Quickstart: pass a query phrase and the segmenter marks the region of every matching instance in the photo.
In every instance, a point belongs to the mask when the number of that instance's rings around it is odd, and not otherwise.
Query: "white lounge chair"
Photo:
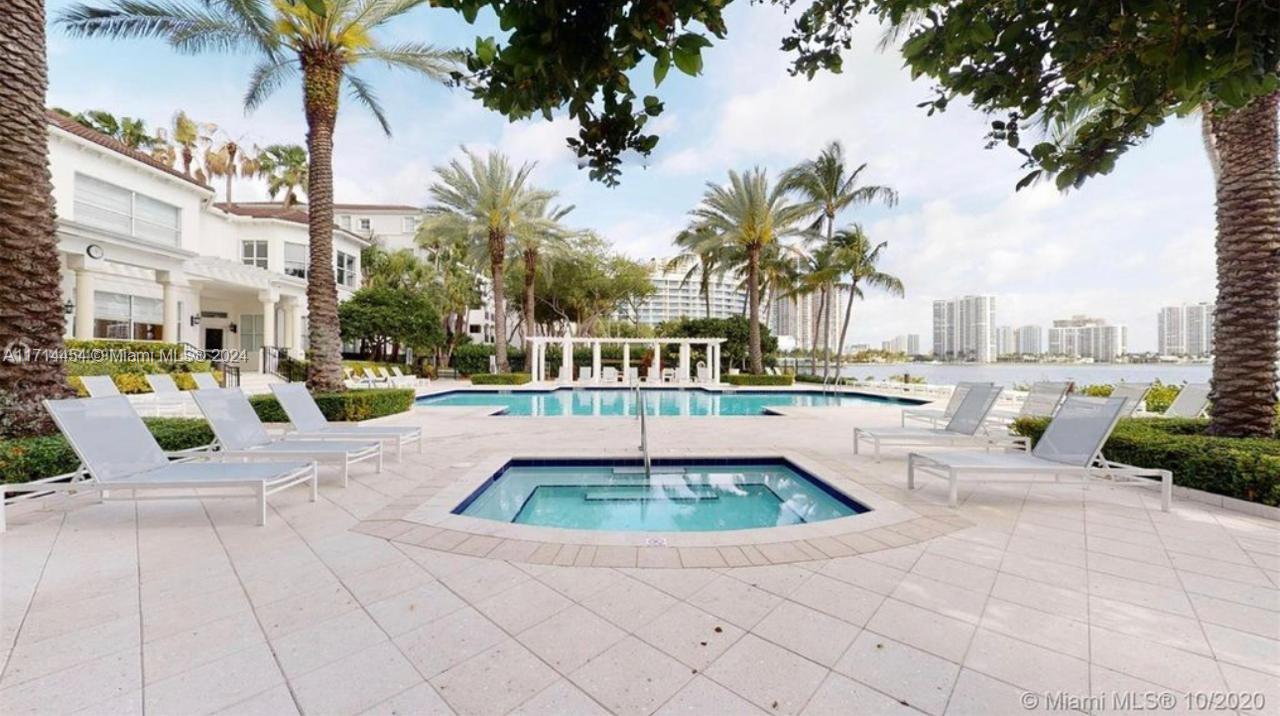
[[[671,383],[675,382],[676,376],[676,370],[672,368],[664,368],[661,372],[661,383]]]
[[[194,391],[193,395],[197,404],[213,429],[221,448],[244,453],[262,454],[285,458],[305,458],[320,462],[340,465],[343,487],[348,486],[350,465],[372,459],[377,461],[377,473],[382,471],[382,443],[366,441],[331,441],[327,439],[304,439],[287,437],[279,440],[272,440],[250,403],[238,388]]]
[[[590,367],[584,366],[578,369],[578,375],[577,382],[582,383],[592,383],[592,368]]]
[[[394,442],[396,449],[396,456],[399,461],[405,444],[417,442],[419,454],[423,444],[422,427],[383,425],[335,424],[328,421],[303,383],[273,383],[270,388],[287,415],[296,432],[288,437],[304,439],[370,439]]]
[[[661,380],[660,371],[656,365],[651,364],[648,368],[646,373],[645,382],[651,384],[659,383]]]
[[[1025,447],[1026,438],[1014,436],[991,435],[983,431],[983,424],[1002,387],[989,385],[972,385],[944,428],[889,427],[883,428],[855,428],[853,434],[853,452],[858,454],[861,440],[872,441],[874,458],[878,463],[882,444],[902,446],[937,445],[965,445],[982,446]]]
[[[91,398],[101,397],[116,396],[121,395],[112,377],[108,375],[86,375],[80,377],[81,382]]]
[[[193,372],[191,375],[196,385],[196,390],[217,389],[222,388],[217,382],[212,373],[204,372]]]
[[[1184,386],[1165,411],[1159,414],[1160,417],[1179,418],[1198,418],[1202,416],[1209,404],[1210,385],[1206,383],[1191,383]]]
[[[619,379],[618,369],[611,366],[606,366],[601,368],[601,374],[600,378],[602,383],[612,384],[617,383]]]
[[[1121,417],[1132,417],[1142,404],[1145,397],[1151,386],[1151,383],[1129,383],[1121,382],[1114,387],[1110,397],[1115,398],[1125,398],[1125,403]]]
[[[1052,417],[1072,386],[1072,382],[1036,382],[1032,386],[1018,411],[995,409],[991,412],[991,417],[1000,420],[1009,421],[1020,418],[1045,417]]]
[[[908,420],[928,423],[932,428],[949,421],[970,388],[976,385],[983,385],[990,386],[991,383],[960,382],[955,386],[947,403],[943,408],[930,407],[904,408],[901,415],[901,426],[905,427]]]
[[[411,377],[402,374],[398,377],[390,373],[386,367],[380,366],[377,369],[378,376],[385,381],[387,386],[402,388],[414,388],[416,381]]]
[[[381,386],[386,387],[390,387],[391,383],[389,379],[379,376],[369,367],[363,367],[363,371],[364,380],[370,388]]]
[[[399,380],[404,382],[406,387],[414,388],[419,387],[429,387],[430,383],[430,379],[428,378],[404,374],[399,366],[392,366],[391,371],[393,375],[393,380]]]
[[[152,390],[152,406],[156,416],[165,415],[163,414],[184,416],[188,414],[187,401],[184,392],[179,389],[171,375],[166,373],[159,374],[147,374],[145,377]]]
[[[6,492],[66,492],[97,491],[102,500],[109,499],[111,491],[128,491],[131,499],[188,499],[245,497],[258,500],[258,524],[266,524],[266,497],[289,487],[310,482],[312,502],[317,500],[317,466],[312,460],[231,462],[227,460],[255,459],[261,456],[230,452],[196,452],[166,453],[157,442],[125,396],[118,396],[46,401],[45,406],[81,462],[84,472],[73,481],[61,483],[43,482],[0,486],[0,498]],[[0,531],[4,529],[3,500],[0,499]],[[187,492],[194,489],[219,491],[212,494]],[[138,492],[167,491],[139,498]]]
[[[1123,397],[1101,398],[1070,396],[1063,404],[1031,452],[988,453],[953,451],[908,454],[908,489],[914,489],[916,472],[949,480],[949,506],[957,506],[959,481],[1033,483],[1043,485],[1059,484],[1063,476],[1077,476],[1086,488],[1090,477],[1107,477],[1117,484],[1133,483],[1148,484],[1147,479],[1154,478],[1160,481],[1162,511],[1170,511],[1172,474],[1169,470],[1141,468],[1108,461],[1102,456],[1102,448],[1118,420],[1125,415],[1127,399]],[[1028,479],[1028,475],[1052,475],[1055,481]],[[1009,480],[1008,475],[1023,475]]]
[[[698,383],[711,383],[711,374],[706,362],[699,361],[696,366],[696,375]]]

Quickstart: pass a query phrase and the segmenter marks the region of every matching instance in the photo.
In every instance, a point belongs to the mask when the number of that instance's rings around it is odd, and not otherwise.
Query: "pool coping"
[[[723,451],[675,451],[654,453],[656,459],[781,459],[812,475],[844,495],[870,508],[868,512],[820,522],[765,528],[701,532],[617,532],[582,530],[507,523],[455,514],[451,511],[512,460],[634,459],[634,450],[573,452],[563,450],[542,452],[521,451],[491,456],[477,462],[457,465],[467,471],[434,494],[410,494],[367,517],[353,530],[401,543],[450,553],[528,563],[585,566],[694,568],[760,565],[826,559],[914,544],[974,525],[971,521],[949,512],[923,515],[840,473],[837,469],[791,450],[734,450],[732,456]]]

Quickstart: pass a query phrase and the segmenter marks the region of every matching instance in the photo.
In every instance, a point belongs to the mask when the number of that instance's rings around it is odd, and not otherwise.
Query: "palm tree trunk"
[[[836,298],[833,289],[825,286],[823,290],[826,297],[824,301],[823,333],[823,375],[824,381],[829,376],[830,368],[830,344],[831,314],[831,308]]]
[[[535,332],[534,314],[535,310],[535,285],[538,253],[535,248],[525,249],[524,256],[525,267],[524,278],[524,334],[526,338],[525,345],[526,351],[528,348],[528,339],[534,336]]]
[[[509,372],[507,349],[504,272],[506,244],[505,236],[495,230],[489,233],[489,252],[495,316],[494,315],[495,329],[495,358],[498,372],[502,373]]]
[[[810,373],[817,376],[817,365],[818,333],[820,329],[821,316],[825,305],[824,299],[825,295],[821,292],[818,292],[818,303],[813,315],[810,355]],[[812,307],[812,296],[810,296],[811,305]]]
[[[751,372],[755,374],[763,374],[763,370],[759,316],[760,295],[758,282],[759,278],[759,247],[751,247],[748,252],[748,280],[749,314],[748,318],[749,328],[749,352]]]
[[[1280,140],[1277,129],[1277,110],[1280,105],[1280,92],[1275,92],[1239,109],[1213,118],[1213,131],[1221,168],[1217,185],[1216,236],[1218,290],[1214,324],[1215,356],[1213,367],[1209,433],[1230,436],[1272,436],[1276,415],[1277,324],[1280,319],[1280,196]]]
[[[304,110],[308,126],[307,141],[309,168],[308,196],[309,260],[307,287],[309,342],[309,367],[307,383],[310,390],[330,392],[342,390],[341,348],[333,251],[333,178],[332,165],[333,135],[336,119],[342,70],[340,63],[332,56],[312,56],[304,53],[302,60],[304,79]]]
[[[849,296],[836,350],[836,365],[837,377],[839,376],[842,366],[843,349],[846,344],[847,332],[849,327],[856,288],[856,281],[850,284],[849,291]]]
[[[5,99],[0,104],[0,256],[0,281],[12,297],[0,304],[0,348],[16,351],[15,355],[0,355],[0,437],[36,434],[53,431],[53,425],[40,400],[68,397],[71,393],[62,362],[44,356],[63,350],[64,319],[51,181],[48,163],[48,129],[45,117],[47,77],[44,0],[15,0],[8,5],[0,32],[0,46],[6,47],[6,61],[0,64],[0,83]],[[25,349],[35,353],[21,355]]]

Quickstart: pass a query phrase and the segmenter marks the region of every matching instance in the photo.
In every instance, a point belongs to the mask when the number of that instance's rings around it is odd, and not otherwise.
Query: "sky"
[[[615,189],[590,180],[563,141],[577,130],[566,117],[510,123],[461,91],[381,68],[361,68],[386,109],[394,134],[387,138],[364,108],[349,103],[341,109],[335,140],[335,188],[338,201],[426,205],[434,168],[459,155],[463,146],[480,151],[499,149],[518,162],[536,162],[535,181],[575,206],[568,223],[600,232],[620,251],[638,259],[672,255],[671,241],[709,182],[723,182],[728,171],[764,167],[774,176],[839,139],[853,163],[867,163],[864,182],[892,186],[901,196],[897,207],[855,207],[839,221],[860,224],[874,240],[888,242],[881,269],[902,278],[908,296],[902,299],[869,294],[854,310],[849,342],[877,344],[900,333],[919,333],[926,350],[931,340],[931,301],[970,293],[996,295],[998,324],[1049,324],[1054,319],[1084,313],[1129,326],[1130,351],[1154,350],[1159,306],[1214,300],[1213,181],[1195,118],[1170,120],[1148,142],[1124,155],[1114,172],[1064,194],[1045,184],[1015,192],[1014,186],[1025,172],[1012,149],[983,149],[989,119],[959,103],[931,118],[915,105],[931,97],[927,80],[913,81],[895,51],[876,52],[879,28],[863,24],[841,75],[821,75],[810,81],[787,74],[788,57],[777,48],[794,19],[775,8],[738,1],[726,12],[729,35],[704,52],[704,72],[694,79],[673,70],[658,90],[667,110],[650,126],[662,137],[652,157],[629,163]],[[241,102],[254,59],[237,54],[178,55],[158,41],[71,38],[53,26],[49,29],[50,105],[72,110],[103,109],[165,126],[178,109],[244,144],[303,143],[306,134],[297,87],[285,87],[255,113],[245,115]],[[441,47],[472,46],[477,35],[500,35],[490,17],[470,26],[452,11],[421,7],[387,26],[379,39],[427,41]],[[236,199],[265,198],[265,187],[237,182]],[[648,72],[637,73],[638,92],[653,91]],[[49,0],[51,18],[71,0]]]

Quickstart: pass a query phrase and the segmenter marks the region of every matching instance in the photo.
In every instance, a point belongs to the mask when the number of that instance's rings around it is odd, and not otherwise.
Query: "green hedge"
[[[793,386],[795,376],[789,375],[730,374],[729,374],[723,376],[723,380],[730,385],[741,386]]]
[[[72,450],[61,435],[0,441],[0,481],[7,483],[20,483],[66,473],[76,469],[79,462]],[[183,450],[207,445],[213,441],[213,434],[204,419],[184,418],[143,418],[146,424],[164,450]]]
[[[459,374],[466,376],[481,373],[486,373],[490,371],[489,357],[494,355],[495,349],[493,345],[487,344],[463,344],[454,349],[451,360],[452,365]],[[525,359],[524,352],[519,349],[508,348],[508,359],[511,371],[518,371],[525,368]]]
[[[360,421],[405,412],[412,407],[414,400],[414,391],[407,389],[361,389],[337,393],[317,394],[313,396],[317,405],[329,421]],[[287,416],[273,394],[251,396],[249,400],[261,420],[265,422],[288,422]]]
[[[1280,506],[1280,440],[1255,438],[1228,438],[1204,435],[1207,420],[1147,418],[1122,419],[1104,447],[1104,453],[1108,459],[1137,466],[1171,470],[1177,485],[1271,506]],[[1048,419],[1023,419],[1015,421],[1013,431],[1037,440],[1047,425]]]
[[[1181,386],[1174,384],[1165,384],[1156,379],[1145,397],[1145,408],[1148,412],[1161,413],[1165,411],[1173,401],[1181,390]],[[1094,397],[1109,397],[1114,389],[1114,385],[1106,384],[1094,384],[1082,386],[1076,386],[1075,393]]]
[[[183,347],[173,343],[115,340],[83,340],[69,339],[66,343],[68,350],[79,352],[88,359],[93,351],[114,352],[129,352],[131,360],[106,360],[111,356],[104,354],[102,360],[69,360],[65,365],[70,385],[81,397],[88,396],[78,376],[110,375],[120,392],[126,394],[151,393],[151,389],[145,378],[147,374],[166,373],[173,374],[179,389],[192,390],[196,386],[189,374],[195,372],[212,372],[212,365],[207,361],[172,360],[183,353]],[[221,376],[215,372],[220,382]]]
[[[499,374],[489,373],[478,373],[470,376],[473,385],[516,385],[529,383],[532,379],[531,374],[527,373],[503,373]]]

